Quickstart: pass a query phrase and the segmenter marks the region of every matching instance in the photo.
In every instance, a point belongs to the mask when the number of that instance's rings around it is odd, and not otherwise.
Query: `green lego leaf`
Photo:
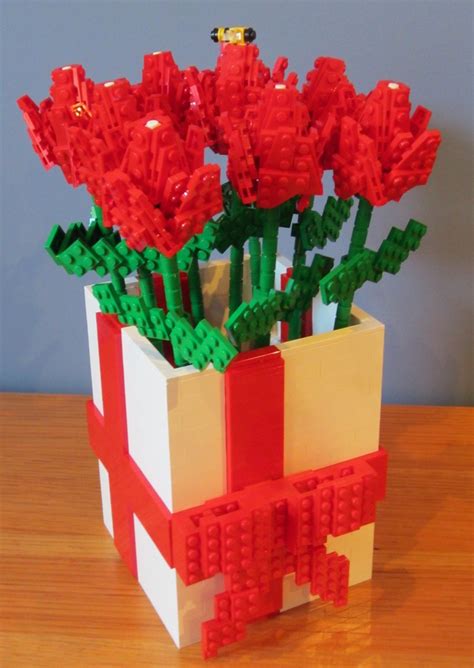
[[[118,232],[103,227],[100,217],[91,218],[91,223],[87,229],[79,222],[70,225],[65,233],[59,225],[53,226],[45,244],[45,249],[56,264],[63,267],[69,274],[74,274],[81,276],[90,271],[95,271],[101,278],[114,271],[123,278],[143,267],[151,271],[159,271],[160,255],[156,249],[147,247],[141,253],[129,248]]]
[[[48,237],[45,243],[45,249],[48,253],[55,263],[61,266],[61,261],[59,257],[59,253],[65,236],[64,232],[60,226],[56,224],[51,229]]]
[[[417,250],[423,237],[427,231],[427,226],[413,219],[410,219],[404,231],[394,227],[390,231],[388,237],[382,243],[377,253],[374,265],[377,271],[386,272],[393,274],[397,274],[401,268],[401,264],[407,259],[409,252]]]
[[[142,297],[137,295],[127,295],[129,294],[120,296],[120,311],[118,315],[118,319],[122,324],[135,325],[141,333],[145,331],[145,330],[150,328],[151,323],[148,317],[148,310]]]
[[[313,298],[318,294],[321,280],[331,271],[334,263],[333,259],[320,254],[315,254],[311,263],[311,265],[307,266],[301,263],[294,267],[292,274],[292,280],[298,287],[298,296],[293,307],[301,311],[307,310],[310,306]]]
[[[140,262],[137,268],[144,263],[145,268],[149,271],[154,272],[160,271],[160,255],[159,251],[155,248],[150,247],[146,247],[142,253],[137,253],[138,257],[139,255]],[[125,247],[128,248],[126,245],[125,243]]]
[[[97,284],[92,287],[92,291],[95,298],[98,300],[101,312],[107,314],[120,314],[121,310],[120,297],[110,282],[105,284]]]
[[[218,227],[214,246],[219,252],[223,253],[231,246],[239,247],[243,246],[247,239],[253,236],[261,236],[262,232],[262,227],[257,215],[257,210],[250,207],[244,207],[243,205],[239,215],[231,216],[225,213],[216,220]]]
[[[103,213],[102,208],[93,203],[90,214],[89,222],[89,226],[96,224],[103,233],[104,235],[108,231],[105,227],[103,223]]]
[[[296,212],[296,203],[299,197],[294,197],[279,205],[278,210],[279,219],[278,221],[279,227],[289,228],[292,222],[293,216]]]
[[[210,220],[205,226],[203,232],[192,237],[178,253],[178,266],[180,270],[188,272],[194,257],[196,256],[198,260],[208,261],[215,246],[216,240],[218,234],[219,226],[214,220]]]
[[[118,295],[111,283],[93,285],[92,292],[97,299],[102,312],[108,314],[116,314],[122,324],[136,326],[140,334],[153,340],[170,340],[176,359],[184,360],[200,370],[204,369],[209,363],[213,364],[217,371],[223,372],[233,358],[237,355],[238,351],[218,329],[211,326],[207,320],[201,320],[195,328],[190,324],[186,315],[180,316],[173,312],[165,314],[164,310],[158,307],[148,307],[141,296],[133,295]]]
[[[321,295],[324,303],[351,301],[355,292],[367,281],[376,282],[380,281],[384,272],[395,274],[399,271],[403,262],[407,259],[409,252],[417,249],[427,229],[425,225],[412,219],[404,230],[393,227],[388,236],[382,243],[377,252],[365,248],[358,252],[349,260],[346,256],[341,263],[321,280]]]
[[[331,196],[327,200],[322,216],[322,221],[324,232],[327,238],[332,241],[336,241],[338,238],[342,229],[343,224],[349,219],[351,213],[351,209],[354,202],[352,198],[345,200],[341,198],[337,199]]]
[[[170,333],[170,338],[175,356],[184,359],[198,369],[202,370],[211,362],[218,372],[223,372],[230,362],[238,353],[234,347],[222,333],[216,328],[211,326],[207,320],[201,320],[194,329],[186,317],[170,312],[166,314],[166,324]]]
[[[318,292],[321,279],[332,267],[333,260],[325,256],[315,254],[311,266],[299,265],[293,269],[293,275],[288,281],[284,291],[271,290],[266,294],[262,294],[258,289],[250,301],[241,304],[225,323],[225,327],[233,341],[239,345],[246,341],[249,341],[268,334],[277,321],[288,320],[295,310],[306,310]]]
[[[335,241],[338,239],[344,223],[349,219],[352,205],[353,205],[353,199],[346,200],[330,196],[327,199],[325,207],[322,215],[308,207],[298,217],[298,222],[293,224],[291,233],[293,237],[298,238],[300,242],[302,251],[312,251],[315,247],[322,248],[326,245],[328,240]]]
[[[374,265],[375,263],[376,253],[368,249],[365,249],[355,254],[353,258],[340,264],[326,275],[320,282],[320,287],[322,299],[324,304],[328,304],[332,302],[340,302],[347,299],[351,299],[355,291],[358,289],[368,280],[376,282],[381,278],[382,272],[376,270]]]

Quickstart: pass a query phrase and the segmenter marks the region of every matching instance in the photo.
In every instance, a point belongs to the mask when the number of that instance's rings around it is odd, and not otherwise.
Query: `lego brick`
[[[122,330],[123,361],[129,449],[130,455],[169,510],[174,512],[202,502],[207,498],[222,494],[225,489],[224,378],[212,368],[200,372],[190,366],[174,369],[164,357],[143,337],[133,327]]]
[[[355,306],[353,312],[354,324],[350,327],[329,333],[278,344],[285,362],[285,474],[290,474],[307,469],[325,466],[377,450],[379,441],[379,427],[381,396],[384,326]],[[350,419],[345,417],[350,411]]]
[[[94,403],[98,410],[103,414],[102,385],[100,370],[99,353],[97,330],[96,314],[100,312],[99,303],[92,293],[92,286],[85,286],[85,302],[87,325],[89,352],[89,357],[92,386],[92,394]]]
[[[95,84],[78,64],[53,70],[50,96],[38,106],[26,96],[18,100],[34,147],[46,168],[58,164],[71,186],[86,185],[102,215],[87,228],[74,222],[66,232],[55,226],[45,246],[52,258],[69,273],[111,273],[112,283],[86,292],[93,399],[87,406],[91,444],[98,458],[104,521],[130,571],[136,575],[179,647],[198,639],[201,623],[204,657],[214,656],[220,647],[243,637],[247,623],[315,594],[340,606],[346,602],[350,559],[352,583],[370,576],[376,503],[386,494],[386,453],[378,448],[384,327],[358,309],[350,311],[355,289],[368,280],[377,281],[385,271],[395,274],[424,234],[424,227],[412,220],[405,231],[393,229],[377,253],[365,248],[370,215],[361,227],[356,220],[348,254],[328,277],[330,259],[316,255],[307,267],[305,253],[337,239],[349,214],[350,204],[329,198],[322,216],[311,209],[314,195],[321,194],[323,170],[332,169],[337,192],[345,198],[356,194],[372,207],[399,199],[409,188],[427,183],[440,141],[440,131],[428,129],[430,111],[419,106],[411,117],[408,85],[382,80],[371,93],[358,95],[346,76],[344,61],[319,57],[301,88],[285,57],[278,57],[272,72],[261,62],[252,27],[215,27],[210,36],[222,45],[215,70],[178,69],[169,51],[145,55],[142,80],[133,85],[125,78]],[[278,227],[289,227],[296,211],[294,268],[276,271],[289,285],[285,294],[274,290]],[[203,267],[204,305],[200,297],[197,260],[207,260],[213,248],[225,252],[231,245],[234,264],[231,292],[231,343],[224,339],[230,267],[226,261]],[[253,237],[253,303],[241,304],[241,253],[248,238]],[[269,328],[284,318],[278,346],[240,354],[224,376],[218,374],[238,355],[237,346],[269,342]],[[158,248],[162,254],[160,261],[169,310],[155,306],[150,272],[158,270]],[[206,146],[227,157],[228,184],[221,189],[218,165],[204,163]],[[175,254],[182,270],[191,271],[192,318],[188,321],[189,299],[182,303]],[[140,268],[141,294],[124,293],[124,276]],[[214,364],[201,374],[191,367],[173,368],[144,336],[180,364],[186,361],[199,368]],[[320,288],[324,300],[339,302],[338,312],[312,299]],[[244,300],[249,302],[248,260],[243,261]],[[217,223],[207,220],[225,208]]]
[[[218,371],[222,373],[233,359],[238,355],[238,350],[220,330],[211,326],[206,319],[201,319],[194,328],[185,315],[179,315],[170,310],[166,316],[166,325],[169,330],[169,338],[172,344],[175,360],[187,361],[200,371],[211,365]]]
[[[275,270],[275,285],[280,287],[280,289],[283,289],[283,285],[282,278],[292,266],[290,261],[281,254],[277,255]],[[277,340],[280,341],[284,340],[285,337],[282,338],[282,324],[283,326],[283,333],[285,330],[285,323],[278,321],[276,326],[277,336]]]
[[[372,574],[374,536],[374,523],[363,526],[358,530],[338,537],[328,536],[327,547],[328,552],[334,551],[347,557],[350,561],[349,580],[349,587],[371,579]],[[316,599],[318,595],[311,595],[309,582],[300,586],[296,585],[294,572],[283,576],[282,592],[283,592],[282,612]]]
[[[89,413],[89,422],[91,443],[98,448],[97,455],[109,472],[113,524],[114,542],[122,558],[131,572],[136,576],[136,565],[132,517],[129,509],[130,499],[126,498],[132,490],[122,488],[121,482],[123,474],[122,464],[127,453],[127,430],[123,386],[123,377],[121,339],[121,327],[114,317],[99,313],[96,317],[98,338],[100,367],[101,372],[104,410],[102,415],[91,409]]]
[[[322,301],[321,296],[319,293],[313,298],[312,313],[312,328],[313,334],[319,334],[333,331],[337,308],[337,304],[333,304],[325,305]],[[282,255],[278,255],[276,263],[276,285],[283,288],[282,277],[291,267],[291,262]],[[277,322],[277,339],[272,339],[272,343],[279,341],[283,341],[282,336],[282,324],[285,325],[285,323]]]
[[[323,303],[320,292],[313,298],[312,321],[312,328],[313,334],[321,334],[331,332],[334,330],[334,326],[337,309],[337,303],[332,303],[327,305]]]
[[[226,448],[227,474],[227,491],[233,492],[255,483],[270,479],[279,479],[283,473],[284,366],[280,352],[275,348],[270,346],[259,350],[239,354],[228,367],[224,375],[225,379]]]
[[[174,514],[172,520],[174,563],[184,582],[191,584],[218,572],[233,576],[240,571],[244,574],[256,569],[271,572],[273,578],[281,577],[283,567],[286,573],[296,569],[302,573],[299,556],[321,546],[329,535],[337,536],[351,532],[363,525],[373,523],[372,505],[384,498],[385,490],[387,455],[382,448],[375,452],[330,466],[252,485]],[[347,508],[355,510],[355,525],[347,520]],[[285,562],[286,557],[293,555],[297,561]],[[368,499],[370,512],[364,511]],[[247,589],[256,586],[245,582]],[[275,558],[278,563],[270,566]],[[351,488],[352,494],[344,493]]]
[[[86,316],[90,365],[92,388],[92,395],[94,403],[99,412],[103,414],[102,383],[100,369],[99,352],[96,315],[100,312],[99,302],[93,294],[92,290],[93,286],[89,285],[84,287],[84,292]],[[125,282],[127,286],[127,291],[132,293],[137,289],[138,283],[135,279],[127,278]]]
[[[159,372],[159,365],[171,367],[163,357],[146,339],[131,328],[122,332],[122,341],[126,408],[127,414],[127,429],[130,455],[154,489],[169,509],[172,509],[172,491],[170,453],[167,445],[169,437],[167,407],[167,374]]]
[[[201,623],[213,616],[214,596],[224,590],[223,576],[219,574],[211,578],[186,587],[174,568],[170,567],[137,517],[134,515],[134,528],[136,547],[138,581],[178,648],[186,646],[199,641],[201,636]]]
[[[294,268],[288,269],[285,275],[279,276],[284,290],[275,290],[269,286],[274,283],[273,269],[269,270],[268,278],[270,282],[265,290],[258,289],[249,303],[242,303],[232,313],[225,326],[230,335],[232,340],[239,344],[263,337],[267,338],[267,333],[273,329],[278,321],[289,321],[296,320],[299,332],[292,332],[292,338],[297,338],[301,335],[306,336],[312,334],[311,311],[312,298],[318,293],[321,277],[330,271],[333,263],[332,259],[316,253],[309,265],[301,263]],[[286,325],[282,324],[282,339],[285,339]],[[269,263],[272,254],[268,256]],[[266,259],[263,254],[262,261]]]
[[[349,585],[352,586],[371,579],[372,573],[374,535],[375,523],[369,523],[357,530],[340,536],[328,536],[327,543],[327,548],[328,552],[334,551],[347,557],[350,562]]]
[[[347,605],[348,595],[349,561],[346,556],[335,553],[327,553],[325,546],[321,546],[312,553],[311,574],[311,593],[319,595],[322,600],[327,601],[332,601],[336,607]]]
[[[169,565],[172,559],[176,559],[176,565],[180,564],[180,573],[183,572],[184,581],[179,577],[174,576],[175,590],[179,585],[186,589],[193,588],[200,584],[207,583],[213,580],[216,574],[219,570],[215,571],[213,564],[216,563],[214,559],[210,544],[206,541],[200,542],[201,548],[188,547],[187,551],[189,554],[189,550],[193,551],[200,550],[201,556],[200,558],[202,565],[198,567],[204,569],[199,571],[190,571],[191,577],[195,579],[189,580],[189,574],[186,576],[186,568],[192,566],[191,561],[187,561],[188,565],[186,567],[186,561],[182,561],[179,545],[181,541],[186,539],[186,534],[179,534],[173,535],[173,555],[168,554],[168,558],[165,557],[166,549],[162,555],[156,547],[159,538],[160,530],[155,526],[151,526],[149,517],[144,517],[143,512],[143,505],[151,506],[153,510],[153,504],[150,499],[140,486],[148,485],[152,492],[156,493],[159,484],[156,479],[151,479],[156,473],[156,471],[165,471],[169,481],[168,490],[171,489],[171,497],[173,494],[173,484],[182,486],[183,492],[184,495],[188,495],[187,497],[181,506],[177,505],[171,509],[175,510],[178,509],[184,511],[187,509],[192,508],[193,504],[200,503],[207,498],[214,496],[218,496],[223,493],[224,490],[223,485],[221,489],[214,493],[213,492],[209,493],[209,486],[206,484],[203,490],[197,492],[200,498],[189,496],[190,493],[195,491],[196,485],[196,481],[206,476],[206,473],[196,475],[195,472],[203,464],[201,463],[198,456],[191,467],[189,464],[189,452],[193,453],[189,449],[189,444],[195,436],[194,424],[196,419],[196,415],[201,415],[201,409],[196,409],[196,404],[203,395],[207,397],[209,396],[209,389],[200,390],[198,384],[193,385],[193,378],[201,379],[206,377],[206,373],[210,379],[219,375],[214,370],[210,369],[203,373],[199,373],[189,367],[184,367],[180,369],[173,369],[153,347],[149,342],[138,334],[137,330],[133,327],[120,328],[118,325],[111,326],[110,322],[108,323],[114,338],[117,334],[117,331],[120,332],[122,352],[122,357],[124,365],[123,377],[124,379],[124,390],[125,396],[124,400],[127,406],[127,414],[128,426],[127,424],[128,438],[126,447],[129,447],[128,443],[130,442],[130,450],[129,459],[130,459],[129,468],[131,467],[134,475],[130,477],[130,471],[117,479],[117,474],[112,471],[112,475],[110,476],[112,489],[112,507],[114,504],[114,481],[117,486],[117,480],[120,482],[120,486],[127,488],[132,496],[134,503],[140,508],[141,506],[141,511],[135,513],[142,527],[146,527],[145,531],[149,538],[148,539],[149,547],[152,546],[152,552],[156,551],[158,555],[158,563],[161,559],[162,565],[167,562]],[[280,593],[282,597],[281,602],[277,604],[276,600],[273,594],[271,596],[264,593],[265,589],[259,592],[259,606],[264,606],[262,609],[266,609],[265,605],[268,606],[268,612],[281,607],[285,609],[293,604],[291,601],[305,600],[305,596],[308,597],[310,582],[306,580],[301,580],[302,567],[302,561],[298,569],[300,582],[308,582],[302,585],[302,594],[298,595],[294,592],[290,597],[288,586],[286,583],[290,581],[286,578],[283,582],[283,584],[279,584],[285,572],[285,568],[294,568],[299,562],[295,562],[292,567],[289,563],[285,567],[282,562],[281,566],[278,566],[279,560],[284,556],[281,552],[281,547],[275,547],[276,552],[272,552],[272,563],[274,563],[273,569],[275,574],[275,579],[272,587],[277,589]],[[173,420],[176,420],[177,427],[178,431],[176,433],[178,434],[175,448],[168,446],[169,450],[168,461],[163,464],[163,460],[145,461],[150,454],[150,447],[145,448],[146,456],[144,461],[140,460],[141,455],[136,452],[133,452],[132,442],[135,438],[135,433],[138,433],[138,439],[142,438],[143,440],[145,431],[140,434],[140,430],[148,420],[156,426],[151,429],[152,440],[160,446],[163,442],[163,434],[170,441],[170,434],[173,431]],[[170,403],[170,397],[172,397],[173,409],[170,416],[171,422],[167,421],[168,434],[166,434],[166,427],[160,426],[158,422],[158,417],[157,406],[164,401],[161,399],[157,399],[160,394],[165,397],[164,402]],[[130,542],[137,546],[136,534],[134,538],[133,536],[137,530],[137,521],[135,519],[131,529],[129,523],[129,515],[125,512],[125,516],[121,515],[121,521],[124,522],[124,527],[120,526],[119,531],[122,535],[128,531]],[[162,586],[154,580],[147,583],[146,575],[142,575],[142,584],[150,598],[159,596],[159,592],[164,584]],[[180,401],[184,399],[183,410],[189,409],[190,411],[194,410],[193,416],[191,420],[192,427],[186,430],[185,423],[190,421],[185,419],[181,420],[179,419]],[[210,519],[205,520],[201,519],[202,529],[200,530],[210,530],[215,531],[212,527],[212,517],[214,517],[222,511],[216,509],[212,511]],[[254,506],[258,512],[259,503],[261,507],[261,496],[258,495],[262,493],[252,492],[253,488],[248,488],[250,493],[249,500],[250,504],[258,504]],[[115,389],[118,384],[117,377],[111,384],[111,380],[109,377],[106,381],[106,385],[105,396],[108,397],[111,391],[110,386],[113,385]],[[358,482],[351,482],[349,478],[347,478],[334,484],[338,490],[341,486],[344,488],[351,484],[352,486]],[[305,466],[302,463],[297,469],[297,477],[299,481],[301,476],[300,471],[306,468],[314,468],[313,460]],[[263,577],[267,577],[265,574],[265,569],[269,568],[266,561],[256,561],[261,565],[257,568],[265,568],[261,572]],[[153,388],[146,391],[144,396],[149,398],[142,401],[140,401],[141,392],[144,392],[144,385],[149,385],[150,383]],[[328,543],[328,552],[335,550],[340,555],[345,553],[337,547]],[[196,640],[198,636],[197,628],[198,624],[195,624],[193,633],[191,642]],[[222,568],[227,569],[225,553],[217,558],[222,559]],[[285,406],[285,418],[287,422],[289,417],[289,410],[292,406]],[[152,446],[151,452],[157,454],[157,452],[163,455],[163,447],[159,447],[155,451]],[[151,363],[151,370],[147,370],[141,369],[141,365]],[[157,374],[161,373],[161,388],[156,382]],[[304,543],[304,532],[299,534],[300,538],[297,538],[295,533],[295,540],[299,541],[303,539],[303,545]],[[149,473],[149,477],[145,477],[143,469],[148,468],[153,473]],[[229,512],[229,502],[225,502],[222,499],[221,506],[224,502],[226,509],[225,513]],[[214,622],[217,624],[218,620],[214,620],[211,624],[203,628],[212,630]],[[221,480],[224,481],[224,472],[225,460],[222,464],[221,474],[222,476]],[[328,596],[334,596],[337,594],[330,594],[326,589],[322,589],[323,593]],[[276,480],[273,484],[278,486],[273,489],[277,490],[280,489],[280,483]],[[272,495],[279,494],[281,493],[276,491],[268,494],[268,498],[273,498]],[[339,537],[337,540],[344,539],[348,536],[354,535],[350,533]],[[126,362],[128,355],[129,348],[131,348],[132,352],[129,360]],[[308,459],[314,460],[314,453],[309,453]],[[370,559],[366,564],[366,568],[370,573]],[[356,572],[361,569],[361,564],[357,565],[357,558],[356,560]],[[204,618],[208,620],[212,619],[212,614],[209,614]],[[155,507],[159,509],[159,503],[154,499]],[[138,560],[137,563],[137,574],[140,579]],[[333,531],[339,531],[338,526],[334,525]],[[155,602],[156,607],[164,604],[156,601]],[[250,360],[255,353],[255,352],[254,352],[247,356]],[[133,378],[134,372],[136,375],[135,379],[129,383],[128,381]],[[234,518],[228,526],[230,527],[235,523]],[[322,338],[323,337],[308,337],[308,340],[318,338]],[[159,490],[163,493],[158,496],[164,496],[163,487]],[[173,570],[168,566],[165,570],[168,574],[168,568],[171,572]],[[265,596],[270,596],[266,604],[265,602]],[[301,362],[300,364],[299,370],[301,376],[301,368],[305,368],[305,366],[301,367]],[[213,594],[212,591],[209,595],[209,599],[212,599]],[[365,548],[368,544],[370,550],[370,542],[366,541]],[[129,392],[131,399],[129,404],[129,398],[126,392]],[[216,440],[222,442],[222,435]],[[243,515],[240,521],[247,521]],[[223,586],[215,592],[223,591]],[[280,352],[282,356],[286,353],[284,350]],[[198,578],[194,578],[193,572],[197,574]],[[131,285],[128,290],[133,291],[133,287]],[[136,401],[137,405],[132,406],[133,401]],[[184,642],[181,637],[178,642],[182,643]],[[338,332],[335,338],[339,338],[340,333]],[[251,519],[252,526],[256,519]],[[297,531],[303,531],[303,524],[299,530]],[[194,525],[193,531],[196,532],[196,525]],[[338,556],[338,561],[334,563],[340,563],[341,561]],[[173,632],[176,640],[176,629]],[[150,533],[150,525],[154,532]],[[188,560],[190,557],[186,555],[185,560]],[[213,458],[206,457],[212,462]],[[110,321],[110,317],[106,317],[108,322]],[[283,344],[286,346],[296,342],[292,342],[289,344]],[[206,426],[206,419],[202,421]],[[186,405],[186,396],[189,402]],[[191,535],[190,533],[190,539],[195,540]],[[134,465],[136,470],[133,470],[132,464]],[[263,535],[258,539],[262,541]],[[245,353],[243,357],[244,361],[246,358]],[[151,402],[147,400],[151,397],[152,398]],[[158,565],[154,568],[157,572]],[[99,316],[99,318],[103,318],[106,316]],[[150,371],[150,375],[148,378],[148,371]],[[257,355],[262,353],[259,350]],[[131,453],[133,456],[133,460],[130,456]],[[139,439],[135,442],[139,444]],[[152,494],[149,490],[147,494]],[[161,531],[165,531],[162,526]],[[173,622],[176,626],[177,621]],[[135,389],[132,389],[135,383]],[[137,461],[135,466],[135,457]],[[331,559],[335,559],[336,557],[331,557]],[[245,545],[243,542],[242,549]],[[331,337],[335,334],[331,333]],[[112,381],[114,377],[112,373]],[[284,381],[288,381],[286,377]],[[144,379],[146,383],[142,383]],[[139,412],[143,410],[143,414]],[[170,432],[170,423],[171,425],[171,432]],[[264,492],[264,496],[266,497],[266,493]],[[253,518],[253,514],[249,517]],[[278,537],[276,533],[274,537]],[[190,583],[194,581],[194,585]],[[154,586],[156,590],[152,590]],[[159,614],[167,614],[163,612]],[[200,459],[203,459],[202,454]],[[270,534],[266,537],[269,538]],[[187,583],[188,587],[184,584]],[[288,600],[289,596],[291,600]],[[215,402],[213,401],[211,405]],[[229,520],[231,519],[229,515]],[[179,604],[177,604],[179,609]]]
[[[112,512],[111,499],[109,473],[99,458],[98,462],[100,486],[103,517],[103,521],[105,526],[113,538],[114,536]]]
[[[112,440],[104,420],[90,400],[87,405],[90,443],[97,457],[104,462],[109,474],[114,540],[119,552],[132,573],[136,578],[135,543],[133,528],[133,512],[137,515],[168,563],[172,566],[171,533],[171,515],[166,506],[155,492],[120,442]]]
[[[97,314],[97,326],[104,406],[104,415],[99,412],[92,401],[88,402],[87,408],[90,440],[92,448],[107,470],[109,475],[114,541],[120,554],[132,573],[136,576],[136,561],[133,522],[133,512],[137,515],[153,539],[168,563],[172,564],[170,512],[138,468],[128,453],[128,447],[121,332],[122,328],[113,315]]]
[[[203,624],[202,646],[204,658],[215,656],[221,646],[237,641],[244,636],[246,623],[260,617],[305,601],[315,594],[339,607],[347,603],[349,580],[349,559],[336,551],[329,551],[320,537],[321,527],[325,524],[324,513],[329,513],[328,533],[340,533],[340,525],[346,522],[346,505],[358,512],[364,505],[363,495],[367,489],[375,502],[382,499],[385,493],[386,453],[382,449],[367,455],[314,471],[307,471],[287,478],[261,483],[210,501],[200,507],[190,509],[173,517],[173,544],[176,557],[176,568],[188,585],[211,575],[221,571],[225,574],[226,591],[215,596],[215,616]],[[307,586],[299,597],[288,578],[282,584],[282,576],[294,572],[294,584]],[[334,497],[333,508],[328,511],[328,491]],[[366,522],[366,516],[363,511],[359,521]],[[346,531],[354,531],[351,524]],[[366,536],[363,545],[369,544]]]
[[[223,327],[229,316],[228,299],[228,291],[230,276],[230,268],[228,260],[216,260],[206,264],[200,264],[201,284],[202,284],[204,308],[207,320],[215,327],[217,327],[223,331]],[[250,259],[248,255],[244,255],[243,272],[243,300],[247,301],[251,299],[250,265]]]

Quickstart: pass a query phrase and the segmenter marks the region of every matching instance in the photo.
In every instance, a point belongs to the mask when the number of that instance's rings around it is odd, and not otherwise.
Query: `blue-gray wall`
[[[53,392],[90,392],[82,286],[86,282],[66,275],[52,263],[41,247],[52,224],[87,219],[89,200],[84,188],[73,191],[56,168],[46,174],[34,154],[14,100],[25,92],[37,101],[47,96],[50,70],[65,64],[81,62],[95,81],[124,76],[133,81],[139,79],[143,53],[171,48],[179,66],[212,67],[218,51],[207,35],[214,25],[251,25],[256,28],[262,57],[270,65],[279,54],[288,55],[291,67],[303,77],[317,55],[333,55],[347,60],[349,76],[358,89],[367,93],[379,79],[397,79],[412,86],[412,103],[421,103],[433,110],[432,126],[440,128],[444,136],[438,162],[428,186],[408,193],[401,201],[379,210],[369,241],[376,246],[392,225],[404,225],[411,216],[430,225],[421,250],[406,263],[397,277],[385,277],[381,284],[366,286],[356,301],[386,324],[385,402],[465,404],[472,402],[472,176],[471,147],[472,63],[472,3],[455,1],[303,2],[234,2],[201,0],[193,2],[94,1],[30,2],[18,0],[2,4],[2,115],[1,320],[1,390]],[[283,240],[283,251],[291,251],[288,239]],[[336,247],[341,253],[347,237]]]

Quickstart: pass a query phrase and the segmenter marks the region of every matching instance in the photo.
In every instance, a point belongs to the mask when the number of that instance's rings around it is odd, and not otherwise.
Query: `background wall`
[[[52,224],[88,219],[89,199],[84,188],[73,191],[56,168],[46,174],[32,150],[15,99],[27,92],[36,102],[47,96],[51,69],[70,63],[82,63],[91,77],[98,81],[124,76],[133,81],[140,79],[143,53],[171,49],[179,66],[213,67],[218,48],[209,38],[209,30],[216,25],[251,25],[256,29],[262,58],[270,65],[279,54],[289,56],[290,68],[303,77],[317,55],[330,55],[346,59],[349,77],[359,91],[368,92],[379,79],[394,79],[412,85],[412,104],[421,103],[433,110],[432,125],[443,132],[443,142],[435,170],[427,187],[411,191],[399,202],[378,211],[368,245],[377,246],[392,225],[404,225],[411,216],[429,224],[429,232],[416,256],[408,260],[397,277],[386,276],[379,285],[370,284],[360,291],[356,302],[386,324],[385,402],[465,404],[472,402],[472,277],[473,255],[472,222],[472,48],[471,43],[472,3],[459,1],[301,2],[234,2],[201,0],[192,2],[97,1],[37,2],[18,0],[2,4],[2,141],[3,147],[1,241],[1,389],[11,391],[90,392],[90,386],[82,285],[89,281],[66,276],[41,249]],[[335,246],[338,254],[347,246],[347,235]],[[290,252],[289,239],[285,239],[282,251]]]

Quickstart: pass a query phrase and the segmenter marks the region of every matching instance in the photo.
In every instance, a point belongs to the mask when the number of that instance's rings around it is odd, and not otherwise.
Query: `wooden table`
[[[102,523],[96,462],[87,442],[84,396],[8,395],[1,396],[2,550],[1,666],[55,667],[136,666],[194,666],[203,665],[199,644],[177,651],[148,601],[119,558]],[[374,581],[351,588],[349,605],[341,610],[318,601],[249,626],[246,640],[223,651],[213,664],[275,666],[365,666],[369,667],[446,666],[453,668],[472,665],[472,534],[473,410],[465,408],[384,406],[380,439],[390,454],[388,496],[378,512]]]

